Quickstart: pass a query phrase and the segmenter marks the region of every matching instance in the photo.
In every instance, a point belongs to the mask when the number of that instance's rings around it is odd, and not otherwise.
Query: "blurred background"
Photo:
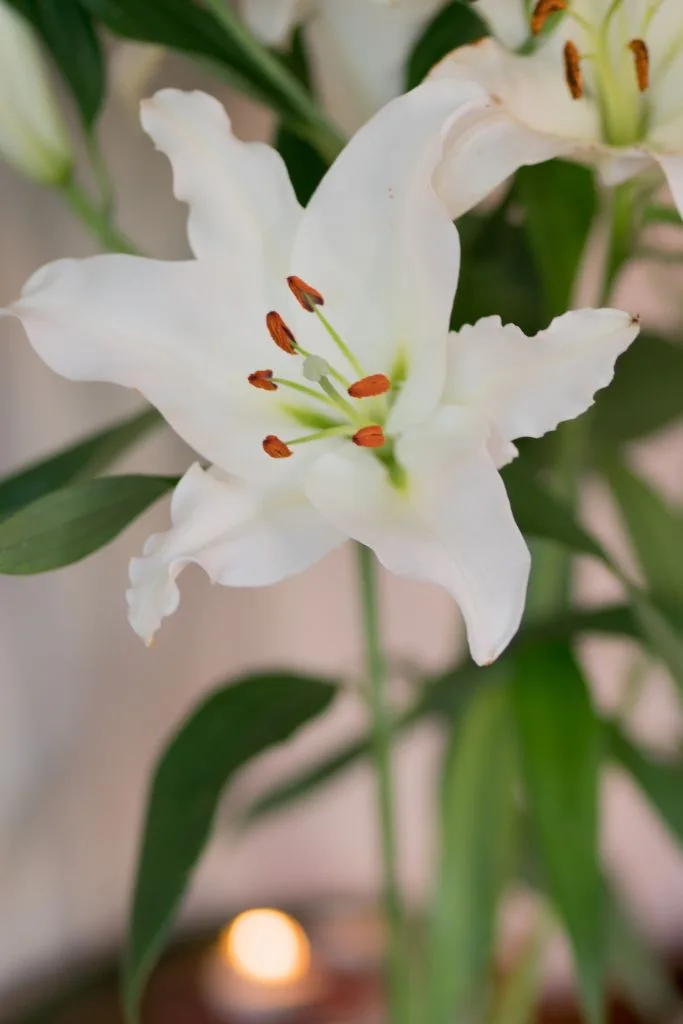
[[[162,743],[189,707],[212,685],[247,670],[282,664],[328,674],[350,688],[329,717],[244,776],[231,804],[359,731],[363,721],[352,691],[360,644],[354,600],[351,552],[343,549],[302,576],[261,592],[211,588],[197,569],[184,573],[182,607],[148,651],[127,625],[124,595],[128,562],[152,531],[165,528],[168,512],[164,501],[101,552],[77,565],[42,577],[0,577],[0,1014],[11,1017],[21,988],[37,996],[41,979],[89,962],[116,946],[123,935],[148,776]],[[243,833],[229,825],[229,805],[197,876],[184,912],[184,921],[216,920],[242,906],[347,895],[373,897],[379,884],[371,780],[365,767],[355,767],[321,793]],[[134,410],[136,398],[110,386],[72,384],[51,373],[35,356],[17,323],[0,323],[0,474]],[[683,858],[630,783],[614,769],[604,780],[603,844],[607,865],[644,931],[662,951],[683,950]],[[134,96],[115,89],[101,123],[103,146],[117,187],[121,227],[149,254],[176,259],[186,253],[184,208],[172,198],[170,169],[138,127]],[[59,198],[0,164],[0,305],[12,299],[33,270],[51,258],[96,251]],[[432,869],[434,783],[442,746],[438,726],[427,724],[400,742],[398,755],[402,874],[412,901],[418,904]],[[437,671],[461,646],[462,629],[452,602],[437,590],[383,577],[385,633],[393,657]],[[635,264],[621,283],[623,305],[660,327],[681,319],[683,275],[675,268]],[[635,734],[666,751],[680,743],[683,723],[666,673],[646,667],[647,682],[630,716]],[[268,138],[269,116],[183,63],[166,58],[149,89],[165,84],[208,88],[227,104],[238,134],[247,139]],[[683,500],[683,432],[676,427],[633,452],[637,467],[670,497]],[[634,659],[635,646],[597,640],[582,652],[602,706],[616,706]],[[169,431],[159,431],[119,467],[127,471],[182,472],[192,455]],[[585,512],[594,530],[613,551],[625,548],[617,515],[599,486],[590,486],[585,493]],[[581,569],[580,591],[588,604],[615,598],[614,582],[588,561]],[[548,954],[549,984],[567,985],[569,961],[559,945]],[[525,921],[526,902],[512,898],[502,941],[512,942]]]

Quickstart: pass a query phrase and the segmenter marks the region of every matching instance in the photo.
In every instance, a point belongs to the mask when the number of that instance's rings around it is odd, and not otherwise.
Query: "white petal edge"
[[[505,488],[488,451],[485,427],[477,417],[463,410],[443,408],[426,427],[409,431],[398,444],[398,455],[410,475],[407,491],[395,489],[379,461],[367,453],[345,447],[324,456],[314,464],[306,484],[307,493],[320,512],[346,534],[373,549],[380,562],[391,571],[406,578],[434,583],[445,588],[459,605],[464,617],[472,656],[478,664],[490,664],[503,651],[517,631],[523,611],[530,565],[529,549],[515,523]]]
[[[300,491],[265,492],[212,470],[205,471],[196,463],[185,474],[173,494],[171,505],[172,528],[168,532],[151,536],[146,543],[142,557],[133,559],[130,565],[131,587],[127,594],[130,623],[137,634],[149,644],[163,619],[177,610],[181,597],[175,578],[190,563],[198,564],[212,581],[226,586],[253,587],[270,585],[305,570],[347,539],[319,515]]]
[[[167,154],[173,169],[175,195],[190,206],[188,233],[192,248],[198,258],[219,259],[227,276],[239,264],[248,264],[257,275],[265,267],[274,278],[282,282],[285,276],[294,233],[300,220],[301,210],[282,159],[274,148],[259,142],[243,142],[235,137],[228,114],[218,100],[206,93],[163,89],[141,104],[141,123],[159,150]]]
[[[636,338],[640,329],[637,319],[624,311],[612,309],[586,309],[567,313],[553,320],[547,329],[530,338],[514,325],[503,325],[499,317],[488,317],[451,335],[446,400],[475,409],[486,418],[491,428],[504,443],[523,437],[540,437],[564,421],[575,418],[589,408],[597,391],[609,384],[613,377],[616,360]]]

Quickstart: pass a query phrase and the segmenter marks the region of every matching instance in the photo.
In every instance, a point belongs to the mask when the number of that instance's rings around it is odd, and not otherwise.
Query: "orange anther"
[[[572,97],[575,100],[581,99],[583,95],[583,77],[581,67],[581,60],[579,50],[573,42],[569,39],[564,47],[565,78]]]
[[[278,385],[272,380],[273,374],[273,370],[259,370],[252,373],[248,376],[249,383],[256,388],[268,391],[277,391]]]
[[[262,445],[264,452],[273,459],[280,459],[289,458],[293,453],[291,449],[281,439],[274,435],[268,435],[263,440]]]
[[[293,334],[278,312],[272,311],[266,315],[266,324],[272,339],[279,348],[288,354],[296,354],[296,342]]]
[[[385,436],[382,427],[378,425],[368,425],[358,430],[352,437],[353,442],[360,447],[371,448],[381,448],[385,443]]]
[[[531,17],[531,30],[534,35],[538,35],[542,30],[548,18],[552,14],[566,10],[568,6],[567,0],[538,0]]]
[[[650,60],[648,47],[644,40],[640,39],[633,39],[628,45],[633,54],[638,85],[641,92],[647,91],[650,83]]]
[[[292,293],[302,307],[306,310],[310,312],[314,311],[315,306],[322,306],[324,303],[324,299],[321,293],[297,276],[288,276],[287,281],[288,285]]]
[[[387,393],[391,388],[391,382],[388,377],[383,374],[375,374],[366,377],[354,383],[347,389],[350,396],[359,399],[378,396]]]

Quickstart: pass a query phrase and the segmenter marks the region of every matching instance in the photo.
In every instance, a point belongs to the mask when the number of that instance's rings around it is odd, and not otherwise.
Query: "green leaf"
[[[105,93],[105,64],[101,46],[92,17],[83,7],[79,0],[8,0],[16,9],[32,22],[73,96],[85,127],[89,131],[98,115]]]
[[[123,975],[124,1000],[128,1019],[134,1021],[143,987],[161,951],[194,868],[209,837],[220,796],[235,774],[251,759],[288,739],[301,727],[328,708],[337,690],[330,682],[283,673],[252,676],[216,690],[191,713],[162,753],[152,781],[137,872]]]
[[[629,594],[631,599],[636,620],[639,624],[641,635],[653,653],[663,661],[669,670],[674,681],[683,694],[683,623],[680,617],[680,607],[643,593],[635,588],[631,588]]]
[[[683,761],[668,761],[650,756],[633,744],[616,723],[611,723],[609,731],[610,753],[633,778],[679,843],[683,843]]]
[[[406,90],[411,89],[421,83],[433,66],[454,49],[473,42],[489,34],[486,24],[473,8],[466,6],[459,0],[453,0],[435,15],[418,40],[409,58],[406,75]]]
[[[611,385],[599,392],[592,416],[592,432],[594,439],[603,446],[621,444],[653,434],[679,419],[683,414],[683,347],[665,339],[648,333],[641,333],[637,340],[618,360],[615,378]]]
[[[649,589],[659,596],[683,597],[683,561],[672,553],[683,551],[683,512],[667,503],[649,484],[615,457],[602,462],[602,468],[618,507]]]
[[[566,928],[572,945],[584,1004],[589,1021],[599,1022],[603,1014],[603,986],[606,952],[604,898],[598,856],[598,788],[603,749],[603,728],[595,713],[584,680],[568,646],[552,644],[522,650],[515,656],[514,701],[526,790],[540,854],[551,895]]]
[[[76,562],[102,547],[115,537],[131,522],[175,485],[177,479],[158,476],[131,476],[108,477],[79,482],[52,492],[23,508],[0,523],[0,574],[19,575],[41,573]]]
[[[163,422],[158,412],[152,408],[146,410],[101,431],[91,434],[84,439],[28,466],[10,476],[0,479],[0,520],[49,493],[72,482],[77,479],[95,475],[103,470],[144,436],[149,430]]]
[[[535,166],[521,168],[515,179],[515,195],[524,205],[524,222],[539,275],[543,283],[548,318],[559,316],[569,308],[582,259],[597,210],[597,193],[593,172],[588,168],[575,163],[554,160]]]
[[[206,0],[205,6],[185,0],[82,0],[82,4],[113,33],[131,39],[156,43],[214,63],[240,89],[252,95],[287,119],[289,127],[304,135],[319,151],[332,159],[340,149],[343,141],[325,118],[305,87],[288,67],[285,61],[258,42],[225,0]]]
[[[479,689],[470,701],[463,718],[456,721],[444,773],[438,875],[432,910],[428,984],[429,1020],[435,1024],[445,1024],[468,1017],[479,1004],[491,955],[497,904],[511,873],[515,849],[515,801],[516,757],[510,687],[500,685]]]
[[[540,539],[551,540],[579,553],[592,555],[610,566],[610,559],[599,543],[583,529],[567,507],[538,482],[533,472],[519,459],[505,467],[502,473],[516,520],[522,532]]]

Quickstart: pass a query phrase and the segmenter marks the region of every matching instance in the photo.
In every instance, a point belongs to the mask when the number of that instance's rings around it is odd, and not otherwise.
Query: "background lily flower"
[[[349,537],[371,547],[385,567],[407,577],[445,586],[463,610],[473,657],[481,664],[493,660],[516,633],[523,607],[531,556],[516,525],[498,469],[515,456],[514,438],[541,435],[586,409],[612,376],[615,361],[638,333],[629,314],[610,309],[567,313],[534,339],[493,317],[449,335],[449,319],[459,271],[459,235],[431,185],[455,111],[466,118],[481,98],[446,79],[390,104],[359,132],[330,170],[305,211],[298,206],[282,160],[270,146],[238,142],[220,103],[205,94],[163,90],[143,106],[143,126],[173,165],[176,195],[190,205],[188,233],[196,259],[172,263],[120,255],[58,261],[37,272],[10,311],[21,319],[35,350],[53,369],[72,379],[113,381],[140,390],[213,468],[191,467],[174,493],[171,530],[149,539],[143,557],[131,563],[130,617],[134,629],[147,640],[178,603],[177,574],[194,561],[217,583],[240,586],[268,585],[306,568]]]
[[[557,156],[575,156],[597,162],[604,182],[616,185],[657,162],[664,172],[679,210],[683,210],[683,6],[679,0],[555,0],[528,5],[524,0],[480,0],[476,5],[496,36],[456,50],[437,66],[432,76],[479,83],[495,101],[495,108],[470,131],[464,145],[452,146],[452,165],[443,171],[443,193],[457,215],[523,165],[538,163]],[[485,171],[478,188],[467,171],[473,152]],[[459,180],[468,182],[461,194]]]
[[[316,83],[326,107],[342,129],[351,134],[383,105],[404,91],[406,62],[412,46],[436,10],[445,5],[443,0],[242,0],[242,9],[247,23],[262,40],[271,45],[283,44],[298,21],[304,24]]]
[[[68,135],[53,95],[39,47],[29,23],[9,5],[0,1],[0,155],[22,173],[40,182],[55,183],[65,178],[73,161]]]

